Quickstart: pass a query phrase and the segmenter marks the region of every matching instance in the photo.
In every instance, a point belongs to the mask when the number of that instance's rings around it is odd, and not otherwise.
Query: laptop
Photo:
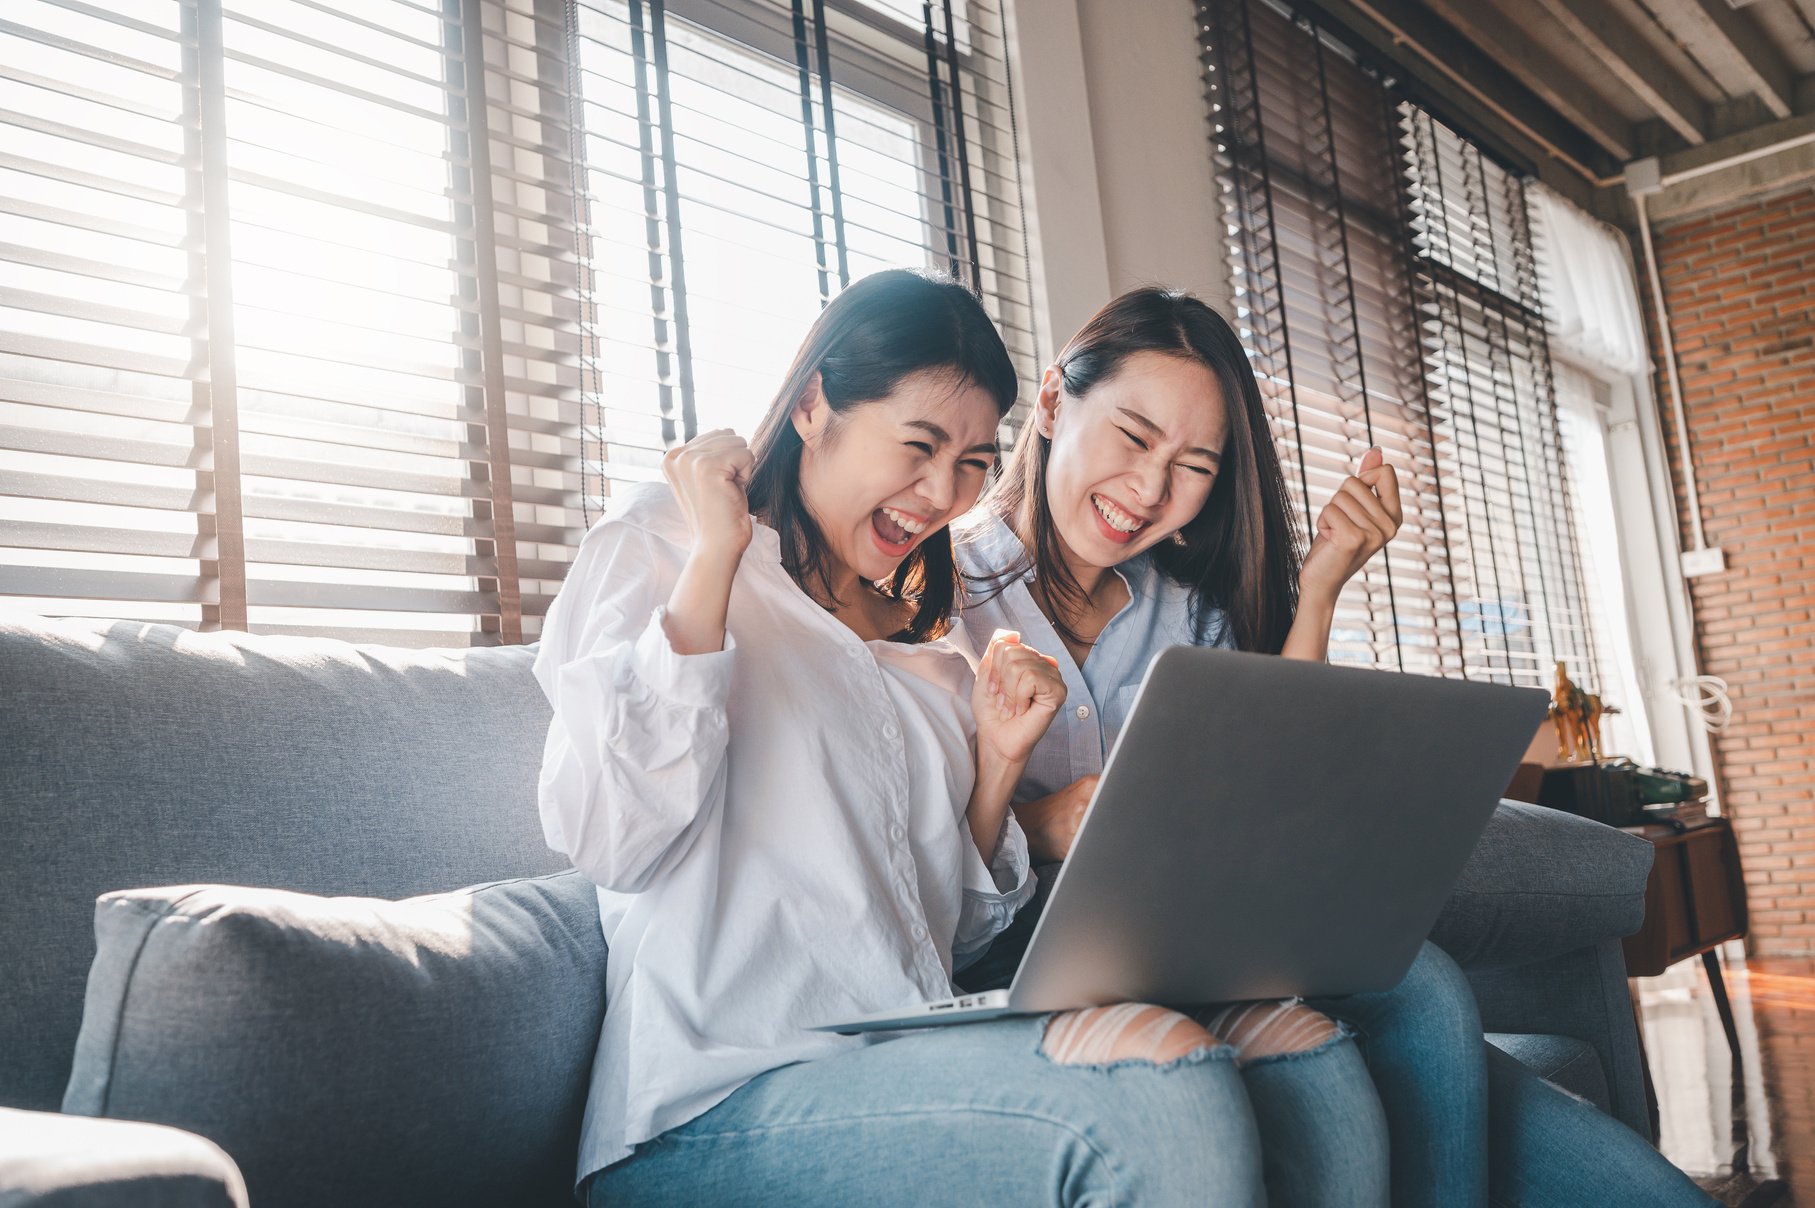
[[[1548,708],[1544,690],[1339,666],[1181,645],[1154,657],[1010,988],[884,1011],[815,1028],[843,1034],[925,1027],[1123,1002],[1189,1005],[1387,990],[1403,979]]]

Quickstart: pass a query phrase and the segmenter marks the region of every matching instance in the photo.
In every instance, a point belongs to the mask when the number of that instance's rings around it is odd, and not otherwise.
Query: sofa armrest
[[[1654,854],[1650,843],[1600,823],[1537,805],[1502,800],[1462,872],[1429,938],[1469,971],[1506,968],[1543,960],[1635,932],[1643,921],[1645,885]]]
[[[194,1134],[162,1125],[0,1108],[0,1208],[247,1208],[248,1201],[241,1173],[231,1158],[215,1144]]]
[[[1469,973],[1485,1032],[1570,1037],[1592,1045],[1602,1063],[1610,1114],[1653,1141],[1644,1082],[1643,1057],[1629,991],[1620,941],[1611,938],[1544,961],[1507,969]]]

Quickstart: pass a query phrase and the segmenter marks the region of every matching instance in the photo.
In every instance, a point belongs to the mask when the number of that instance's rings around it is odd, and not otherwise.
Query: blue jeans
[[[1623,1125],[1542,1079],[1483,1040],[1477,1005],[1465,975],[1447,953],[1426,942],[1402,982],[1388,991],[1315,1000],[1311,1005],[1352,1028],[1384,1112],[1390,1149],[1391,1201],[1396,1208],[1460,1208],[1490,1203],[1535,1208],[1593,1203],[1599,1208],[1706,1205],[1711,1201],[1644,1140]],[[1257,1068],[1244,1072],[1261,1130],[1269,1190],[1295,1170],[1315,1169],[1318,1118],[1345,1109],[1318,1101],[1315,1072],[1287,1083],[1256,1085]],[[967,989],[998,988],[1012,980],[1053,878],[1043,875],[1041,890],[978,963],[959,976]],[[1312,1189],[1304,1202],[1322,1202],[1323,1189]],[[1590,1184],[1598,1189],[1591,1200],[1579,1193]],[[1350,1105],[1361,1100],[1358,1093],[1346,1091]],[[1591,1137],[1595,1144],[1584,1150],[1578,1140]]]
[[[1244,1064],[1241,1073],[1260,1132],[1267,1197],[1272,1207],[1382,1203],[1393,1107],[1377,1089],[1363,1056],[1367,1040],[1357,1049],[1353,1022],[1345,1018],[1342,1041],[1306,1052],[1261,1059]],[[968,991],[1004,988],[1012,981],[1056,877],[1057,865],[1042,868],[1037,893],[1017,914],[1013,922],[976,963],[959,973],[957,981]],[[1391,1043],[1439,1047],[1437,1035],[1423,1035],[1416,1027],[1394,1026]],[[1485,1093],[1477,1076],[1474,1089],[1445,1104],[1447,1110],[1464,1110],[1471,1100],[1478,1100],[1477,1119],[1485,1112]],[[1416,1011],[1389,1012],[1384,1009],[1358,1016],[1371,1024],[1420,1016]],[[1474,1021],[1474,1055],[1479,1062],[1480,1031],[1470,996],[1469,1019]],[[1428,1202],[1454,1205],[1479,1201],[1434,1199]],[[1394,1205],[1399,1206],[1397,1171],[1393,1171]],[[1484,1142],[1474,1161],[1485,1168]],[[1445,1032],[1441,1042],[1453,1049],[1453,1039]],[[1353,1156],[1368,1153],[1365,1164]]]
[[[1315,1001],[1312,1005],[1354,1027],[1389,1120],[1394,1208],[1491,1204],[1499,1208],[1568,1208],[1589,1203],[1599,1208],[1697,1208],[1715,1203],[1640,1136],[1590,1104],[1553,1085],[1483,1039],[1475,1000],[1464,974],[1445,952],[1426,942],[1405,979],[1391,991]]]
[[[761,1075],[708,1112],[639,1147],[633,1156],[590,1178],[585,1193],[591,1206],[792,1204],[881,1208],[1005,1204],[1261,1207],[1266,1204],[1260,1138],[1266,1111],[1249,1107],[1255,1071],[1265,1088],[1311,1081],[1313,1087],[1278,1099],[1355,1127],[1323,1130],[1324,1143],[1314,1156],[1321,1199],[1274,1199],[1278,1203],[1386,1205],[1384,1135],[1367,1076],[1352,1042],[1345,1036],[1304,1054],[1254,1064],[1245,1080],[1228,1046],[1200,1049],[1166,1065],[1130,1060],[1104,1065],[1059,1065],[1041,1052],[1045,1020],[1023,1018],[930,1030]],[[1346,1100],[1358,1082],[1367,1096],[1358,1112]]]
[[[1446,952],[1426,942],[1404,979],[1388,991],[1312,1000],[1308,1004],[1354,1028],[1388,1120],[1392,1197],[1395,1208],[1455,1208],[1486,1203],[1489,1167],[1489,1087],[1482,1027],[1474,995],[1463,973]]]
[[[1487,1049],[1490,1105],[1491,1187],[1488,1201],[1497,1208],[1572,1208],[1580,1204],[1597,1208],[1707,1208],[1716,1203],[1638,1134],[1591,1104],[1544,1081],[1511,1056],[1489,1045]]]

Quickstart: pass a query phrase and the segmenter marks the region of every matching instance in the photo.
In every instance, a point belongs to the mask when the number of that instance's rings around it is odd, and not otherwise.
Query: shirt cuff
[[[734,661],[735,640],[727,630],[722,651],[685,656],[675,651],[665,628],[666,607],[657,607],[636,642],[631,662],[632,670],[655,694],[673,702],[695,708],[722,706],[729,692]]]
[[[959,924],[953,945],[953,969],[962,969],[978,961],[991,942],[1010,925],[1018,912],[1034,895],[1038,882],[1031,872],[1025,837],[1011,812],[1005,820],[994,856],[987,867],[971,843],[965,867],[965,880]]]
[[[966,863],[964,893],[974,900],[1007,906],[1011,915],[1031,894],[1034,886],[1027,840],[1011,809],[1006,812],[993,857],[986,866],[974,849]]]

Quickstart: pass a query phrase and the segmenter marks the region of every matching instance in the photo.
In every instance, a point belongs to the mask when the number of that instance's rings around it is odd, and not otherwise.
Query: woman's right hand
[[[755,462],[747,441],[727,428],[706,432],[664,454],[662,470],[674,492],[689,529],[695,555],[735,565],[752,540],[753,530],[746,490]]]
[[[1031,858],[1037,863],[1060,861],[1067,857],[1100,777],[1094,774],[1085,776],[1056,792],[1013,807],[1016,818],[1027,838]]]
[[[747,486],[755,462],[747,442],[726,428],[707,432],[665,454],[662,469],[674,492],[690,532],[693,547],[669,598],[664,624],[672,649],[681,656],[714,652],[724,649],[730,592],[741,558],[753,538],[753,523],[748,510]]]
[[[1021,644],[1019,633],[998,629],[979,664],[972,694],[980,766],[992,759],[1015,770],[1016,778],[1065,699],[1066,689],[1055,659]]]

